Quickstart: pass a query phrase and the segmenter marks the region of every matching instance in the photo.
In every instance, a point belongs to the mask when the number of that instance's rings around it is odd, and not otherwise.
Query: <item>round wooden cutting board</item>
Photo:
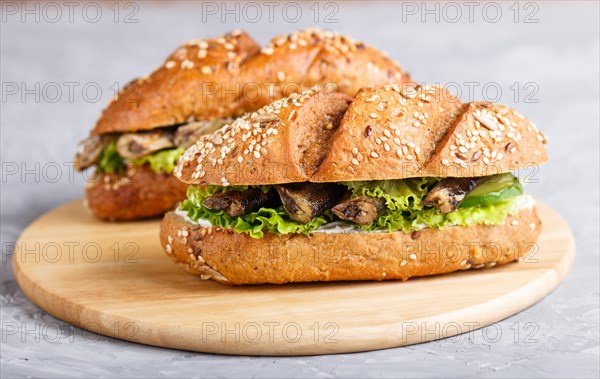
[[[406,281],[325,283],[231,287],[189,275],[171,261],[163,252],[158,239],[159,220],[125,223],[104,223],[91,218],[79,200],[62,206],[42,216],[23,232],[13,257],[15,275],[23,291],[35,304],[62,320],[97,333],[146,344],[194,351],[229,354],[266,355],[298,355],[352,352],[403,346],[451,336],[483,327],[520,311],[537,302],[557,287],[568,271],[574,258],[575,246],[568,224],[554,211],[544,204],[538,205],[543,227],[538,250],[526,256],[523,261],[489,269],[467,271]]]

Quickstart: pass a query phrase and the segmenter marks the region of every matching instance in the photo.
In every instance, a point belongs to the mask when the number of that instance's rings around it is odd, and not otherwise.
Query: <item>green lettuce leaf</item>
[[[459,208],[455,211],[447,214],[438,213],[437,208],[424,208],[422,201],[432,187],[439,182],[441,178],[430,178],[424,177],[399,180],[356,182],[344,182],[343,185],[347,186],[354,196],[366,195],[376,197],[384,201],[387,207],[386,211],[370,225],[361,226],[362,230],[370,231],[383,229],[391,232],[399,230],[406,232],[427,227],[441,228],[446,226],[480,224],[493,225],[502,223],[507,215],[518,212],[518,196],[499,202],[486,204],[478,207],[467,207]]]
[[[112,173],[123,174],[125,170],[125,163],[122,157],[118,153],[116,147],[116,142],[112,141],[107,145],[101,153],[100,158],[97,164],[97,168],[100,173]]]
[[[179,157],[185,150],[181,148],[175,148],[162,150],[146,156],[141,157],[131,161],[131,163],[141,166],[147,163],[154,173],[172,173]],[[120,156],[116,148],[116,141],[111,141],[104,149],[101,154],[97,167],[100,173],[114,173],[123,174],[125,171],[126,160]]]
[[[200,219],[208,220],[213,226],[229,227],[240,233],[245,233],[254,238],[262,238],[265,232],[281,235],[291,233],[299,233],[307,235],[333,219],[330,212],[315,218],[305,225],[292,220],[288,217],[281,206],[275,209],[269,208],[262,208],[255,212],[239,217],[232,217],[222,211],[216,211],[206,208],[203,204],[204,199],[213,194],[226,190],[244,190],[250,188],[247,186],[232,186],[226,187],[212,186],[208,186],[201,188],[190,186],[187,192],[187,199],[181,203],[179,209],[187,212],[187,216],[193,221],[197,221]],[[271,186],[259,186],[264,192],[268,191]]]
[[[427,194],[441,179],[439,178],[424,177],[399,180],[348,182],[339,183],[349,188],[353,196],[372,196],[383,200],[387,207],[383,214],[370,225],[360,226],[364,231],[385,230],[391,232],[400,230],[406,232],[428,227],[435,228],[442,228],[447,226],[480,224],[491,225],[501,224],[508,214],[518,213],[520,194],[497,202],[486,203],[480,206],[463,207],[447,214],[440,214],[436,208],[425,208],[421,201]],[[247,190],[250,186],[208,186],[201,188],[190,186],[187,193],[188,199],[182,202],[179,209],[186,212],[191,221],[208,220],[214,226],[233,228],[236,232],[245,233],[254,238],[262,238],[265,232],[276,234],[301,233],[307,235],[321,226],[336,219],[330,211],[314,219],[306,225],[290,220],[281,206],[275,209],[265,208],[241,217],[232,217],[221,211],[215,211],[204,207],[203,202],[208,196],[227,190]],[[258,186],[266,192],[273,186]]]
[[[179,157],[184,153],[184,149],[180,148],[175,148],[171,149],[165,149],[149,155],[138,158],[131,162],[135,164],[140,166],[147,163],[150,167],[153,172],[158,173],[172,173]]]

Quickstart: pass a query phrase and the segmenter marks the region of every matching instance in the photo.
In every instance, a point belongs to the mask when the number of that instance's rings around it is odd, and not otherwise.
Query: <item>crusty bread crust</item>
[[[538,165],[546,161],[545,138],[528,119],[508,107],[487,102],[478,102],[463,104],[447,90],[436,86],[417,86],[384,85],[384,86],[365,88],[360,91],[346,113],[342,122],[331,140],[331,149],[318,171],[310,180],[316,182],[332,182],[358,180],[379,180],[429,176],[442,177],[469,177],[484,176],[512,171],[530,164]]]
[[[345,115],[340,126],[332,139],[332,146],[329,154],[311,181],[321,182],[355,180],[400,179],[413,176],[421,170],[423,163],[430,160],[436,148],[447,132],[451,124],[456,121],[464,108],[458,99],[445,89],[437,86],[416,88],[407,86],[389,85],[390,86],[368,87],[360,90]]]
[[[92,214],[101,219],[112,221],[124,221],[159,216],[174,208],[180,200],[185,199],[187,187],[170,174],[158,174],[152,171],[147,165],[141,166],[129,165],[126,174],[101,174],[86,186],[86,202]]]
[[[464,227],[449,227],[442,229],[424,229],[418,232],[325,234],[316,232],[309,236],[294,234],[280,236],[269,234],[260,239],[254,239],[245,234],[237,233],[217,227],[203,227],[190,223],[174,212],[167,213],[161,223],[160,234],[161,243],[168,256],[181,265],[190,273],[231,285],[271,283],[278,284],[293,282],[405,279],[413,277],[439,274],[504,264],[517,260],[535,248],[535,243],[541,231],[541,222],[534,208],[521,210],[519,214],[507,217],[504,224],[495,226],[475,225]]]
[[[192,184],[238,185],[278,184],[306,181],[312,176],[327,154],[330,144],[329,140],[338,126],[351,100],[349,96],[316,88],[274,102],[255,112],[246,114],[212,134],[204,136],[185,152],[180,158],[173,174],[184,182]]]
[[[184,123],[189,119],[204,120],[234,116],[243,112],[236,95],[229,94],[226,98],[221,98],[222,94],[218,88],[223,83],[234,83],[234,78],[239,77],[241,64],[250,57],[258,53],[261,47],[245,32],[228,33],[220,38],[191,41],[178,48],[151,74],[143,78],[134,80],[124,87],[115,99],[111,101],[97,122],[92,134],[117,133],[133,132]],[[213,93],[208,101],[208,93]]]
[[[394,82],[401,83],[411,80],[397,63],[387,57],[383,52],[336,33],[314,29],[307,30],[275,37],[270,44],[261,49],[249,35],[243,32],[233,32],[218,38],[192,41],[181,46],[157,69],[147,77],[133,81],[120,92],[118,97],[103,112],[92,134],[146,130],[182,123],[191,119],[200,120],[229,117],[253,111],[282,97],[308,88],[316,84],[333,84],[337,91],[353,96],[360,87]]]
[[[315,182],[330,182],[398,179],[427,176],[444,177],[477,177],[507,172],[546,162],[545,138],[530,121],[509,107],[485,102],[463,104],[446,89],[435,86],[401,86],[393,84],[361,89],[346,111],[348,100],[327,91],[306,91],[297,96],[281,99],[200,140],[180,158],[174,174],[181,180],[191,184],[234,185],[257,185],[306,181]],[[312,146],[318,154],[305,154],[302,145]],[[271,120],[263,124],[256,122],[256,117]]]

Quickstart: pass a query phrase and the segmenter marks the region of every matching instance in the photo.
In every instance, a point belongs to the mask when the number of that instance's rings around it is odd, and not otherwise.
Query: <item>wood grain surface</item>
[[[103,223],[90,216],[78,199],[61,206],[37,219],[22,233],[13,257],[13,266],[19,285],[30,300],[57,318],[96,333],[145,344],[203,352],[252,355],[307,355],[363,351],[403,346],[456,335],[480,328],[519,312],[543,298],[562,282],[575,256],[574,240],[568,225],[554,210],[543,204],[538,206],[544,228],[536,249],[520,262],[483,270],[474,270],[406,281],[296,284],[231,287],[189,275],[169,260],[160,247],[158,237],[158,220],[127,223]]]

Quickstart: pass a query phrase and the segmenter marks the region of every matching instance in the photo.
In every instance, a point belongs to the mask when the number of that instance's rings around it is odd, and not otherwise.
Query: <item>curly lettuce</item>
[[[188,217],[195,222],[201,219],[209,221],[214,226],[218,226],[226,228],[230,228],[239,233],[245,233],[254,238],[262,238],[265,232],[280,235],[292,233],[298,233],[307,235],[333,219],[330,212],[315,218],[306,224],[302,224],[290,219],[285,212],[282,206],[277,208],[262,208],[257,211],[238,217],[232,217],[222,211],[216,211],[208,209],[203,205],[204,199],[209,196],[225,190],[238,190],[242,191],[248,189],[248,186],[232,186],[228,187],[208,186],[201,188],[190,186],[187,192],[187,199],[180,204],[179,210],[187,212]],[[259,186],[265,192],[269,190],[271,186]]]
[[[435,208],[425,208],[421,201],[442,178],[425,177],[397,180],[343,182],[339,184],[346,186],[353,196],[371,196],[382,200],[387,208],[371,225],[355,226],[367,231],[399,231],[408,232],[424,228],[440,228],[457,225],[465,226],[475,224],[495,225],[503,223],[507,215],[517,213],[519,209],[520,185],[516,179],[514,185],[518,190],[505,191],[503,198],[491,196],[476,206],[460,207],[452,213],[442,214]],[[245,233],[254,238],[262,238],[265,232],[280,235],[291,233],[309,234],[323,225],[336,220],[333,214],[329,211],[306,224],[302,224],[290,219],[281,206],[277,208],[264,208],[241,217],[232,217],[221,211],[210,210],[203,205],[204,199],[211,195],[228,190],[247,190],[250,186],[232,186],[228,187],[208,186],[201,188],[190,186],[187,193],[187,199],[180,204],[179,210],[187,212],[187,216],[196,223],[200,219],[209,221],[211,225],[230,228],[239,233]],[[266,192],[273,186],[256,186]]]
[[[131,162],[137,165],[141,165],[148,164],[152,171],[156,173],[172,173],[179,157],[184,153],[184,149],[180,148],[175,148],[171,149],[167,149],[159,151],[155,153],[138,158]]]
[[[129,161],[136,165],[141,166],[147,163],[151,170],[157,174],[164,173],[172,173],[179,157],[183,154],[184,149],[180,148],[175,148],[171,149],[166,149]],[[102,150],[97,166],[100,173],[112,173],[123,174],[125,171],[125,166],[128,161],[119,155],[116,146],[116,141],[112,141]]]
[[[351,191],[353,196],[367,195],[381,199],[386,204],[386,211],[372,223],[361,227],[365,231],[384,230],[391,232],[400,230],[406,232],[423,228],[442,228],[447,226],[481,224],[490,225],[501,224],[507,215],[518,212],[518,202],[515,201],[522,192],[514,191],[515,197],[506,198],[502,201],[485,203],[481,206],[460,207],[453,212],[442,214],[438,212],[437,208],[425,208],[422,200],[427,194],[441,179],[424,177],[398,180],[355,182],[346,182],[342,183]],[[515,185],[520,186],[517,180]]]
[[[116,142],[112,141],[105,147],[101,153],[99,160],[97,164],[97,168],[100,173],[112,173],[123,174],[125,170],[125,162],[122,157],[118,153],[116,147]]]

